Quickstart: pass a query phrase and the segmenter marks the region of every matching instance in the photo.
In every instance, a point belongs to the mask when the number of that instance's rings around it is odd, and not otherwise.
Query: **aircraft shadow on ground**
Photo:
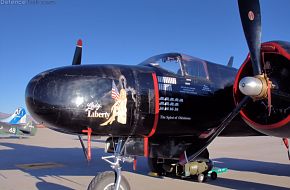
[[[51,148],[10,143],[1,143],[1,145],[12,149],[7,149],[1,150],[0,165],[0,170],[20,170],[43,181],[36,183],[37,189],[57,189],[68,190],[70,188],[56,184],[44,182],[43,177],[52,176],[94,176],[99,172],[111,170],[110,165],[101,160],[101,156],[105,156],[104,150],[99,148],[92,148],[92,160],[89,164],[85,159],[81,148]],[[213,161],[218,161],[215,165],[218,167],[226,167],[232,170],[252,172],[278,176],[289,176],[290,166],[285,164],[271,163],[258,161],[229,158],[218,158]],[[209,180],[208,183],[214,186],[237,189],[278,189],[283,190],[288,188],[286,188],[259,183],[238,180],[234,179],[219,178],[215,181]],[[146,176],[149,171],[146,158],[138,158],[137,167],[137,172],[134,172],[132,168],[132,164],[123,164],[123,170]],[[20,169],[17,165],[21,164],[42,163],[53,162],[64,166],[59,168],[39,169]]]
[[[234,179],[218,178],[219,179],[212,181],[210,181],[207,183],[215,186],[227,188],[232,189],[247,190],[251,189],[252,190],[265,190],[269,189],[282,190],[289,190],[289,188],[266,184],[258,183],[254,182],[244,181]]]
[[[104,149],[94,148],[92,150],[92,160],[88,163],[85,158],[83,153],[82,148],[51,148],[10,143],[1,143],[1,145],[12,149],[1,150],[1,156],[0,160],[2,164],[0,166],[0,170],[9,170],[18,169],[37,177],[43,177],[49,175],[55,175],[59,176],[63,175],[82,176],[94,176],[97,172],[106,170],[110,170],[109,165],[102,161],[100,157],[106,155],[103,150]],[[47,162],[51,162],[63,165],[63,167],[50,168],[46,169],[22,169],[16,165],[26,164],[39,163],[45,163]]]
[[[62,185],[51,183],[43,181],[44,182],[38,182],[36,185],[37,189],[44,190],[73,190],[73,189]]]
[[[225,167],[230,169],[231,170],[242,171],[258,173],[276,176],[283,176],[290,177],[290,162],[288,165],[286,164],[275,163],[271,162],[267,162],[251,160],[232,158],[216,158],[218,159],[214,159],[216,167]]]

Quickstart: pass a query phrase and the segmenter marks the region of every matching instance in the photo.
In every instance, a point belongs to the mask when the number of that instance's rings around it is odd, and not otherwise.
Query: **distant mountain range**
[[[8,114],[0,112],[0,118],[6,118],[10,116],[12,114]]]

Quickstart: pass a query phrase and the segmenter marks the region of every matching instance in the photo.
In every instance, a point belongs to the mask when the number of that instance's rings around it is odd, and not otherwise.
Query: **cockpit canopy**
[[[161,69],[166,72],[184,77],[196,78],[204,80],[214,81],[222,86],[233,83],[237,69],[231,67],[214,63],[184,54],[176,53],[165,53],[167,54],[162,54],[154,56],[144,61],[139,65],[149,65]]]
[[[143,65],[151,65],[155,67],[158,67],[174,74],[177,74],[183,76],[189,76],[202,78],[209,79],[209,78],[206,61],[205,61],[201,59],[190,56],[184,54],[174,53],[166,53],[168,54],[163,54],[152,57],[148,59],[141,63]]]

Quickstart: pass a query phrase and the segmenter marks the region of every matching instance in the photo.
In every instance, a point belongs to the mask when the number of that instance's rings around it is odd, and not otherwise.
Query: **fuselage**
[[[27,86],[26,93],[26,100],[29,111],[35,119],[56,130],[68,133],[81,134],[83,129],[92,128],[94,135],[142,136],[163,135],[179,136],[186,135],[198,136],[208,133],[216,127],[227,114],[231,112],[234,107],[232,87],[237,70],[231,67],[219,65],[181,54],[171,53],[153,57],[138,65],[77,65],[53,69],[42,73],[34,77]],[[235,128],[241,128],[246,125],[241,122],[235,122]],[[169,70],[163,67],[163,63],[168,68]]]

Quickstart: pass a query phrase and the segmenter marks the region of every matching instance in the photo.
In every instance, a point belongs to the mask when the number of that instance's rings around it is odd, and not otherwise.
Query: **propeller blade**
[[[77,42],[77,43],[74,56],[73,60],[72,65],[81,65],[82,51],[82,41],[80,38]]]
[[[260,60],[261,38],[261,16],[259,0],[238,0],[238,1],[240,16],[243,27],[244,32],[249,49],[251,58],[254,76],[263,74],[262,73],[262,72]]]

